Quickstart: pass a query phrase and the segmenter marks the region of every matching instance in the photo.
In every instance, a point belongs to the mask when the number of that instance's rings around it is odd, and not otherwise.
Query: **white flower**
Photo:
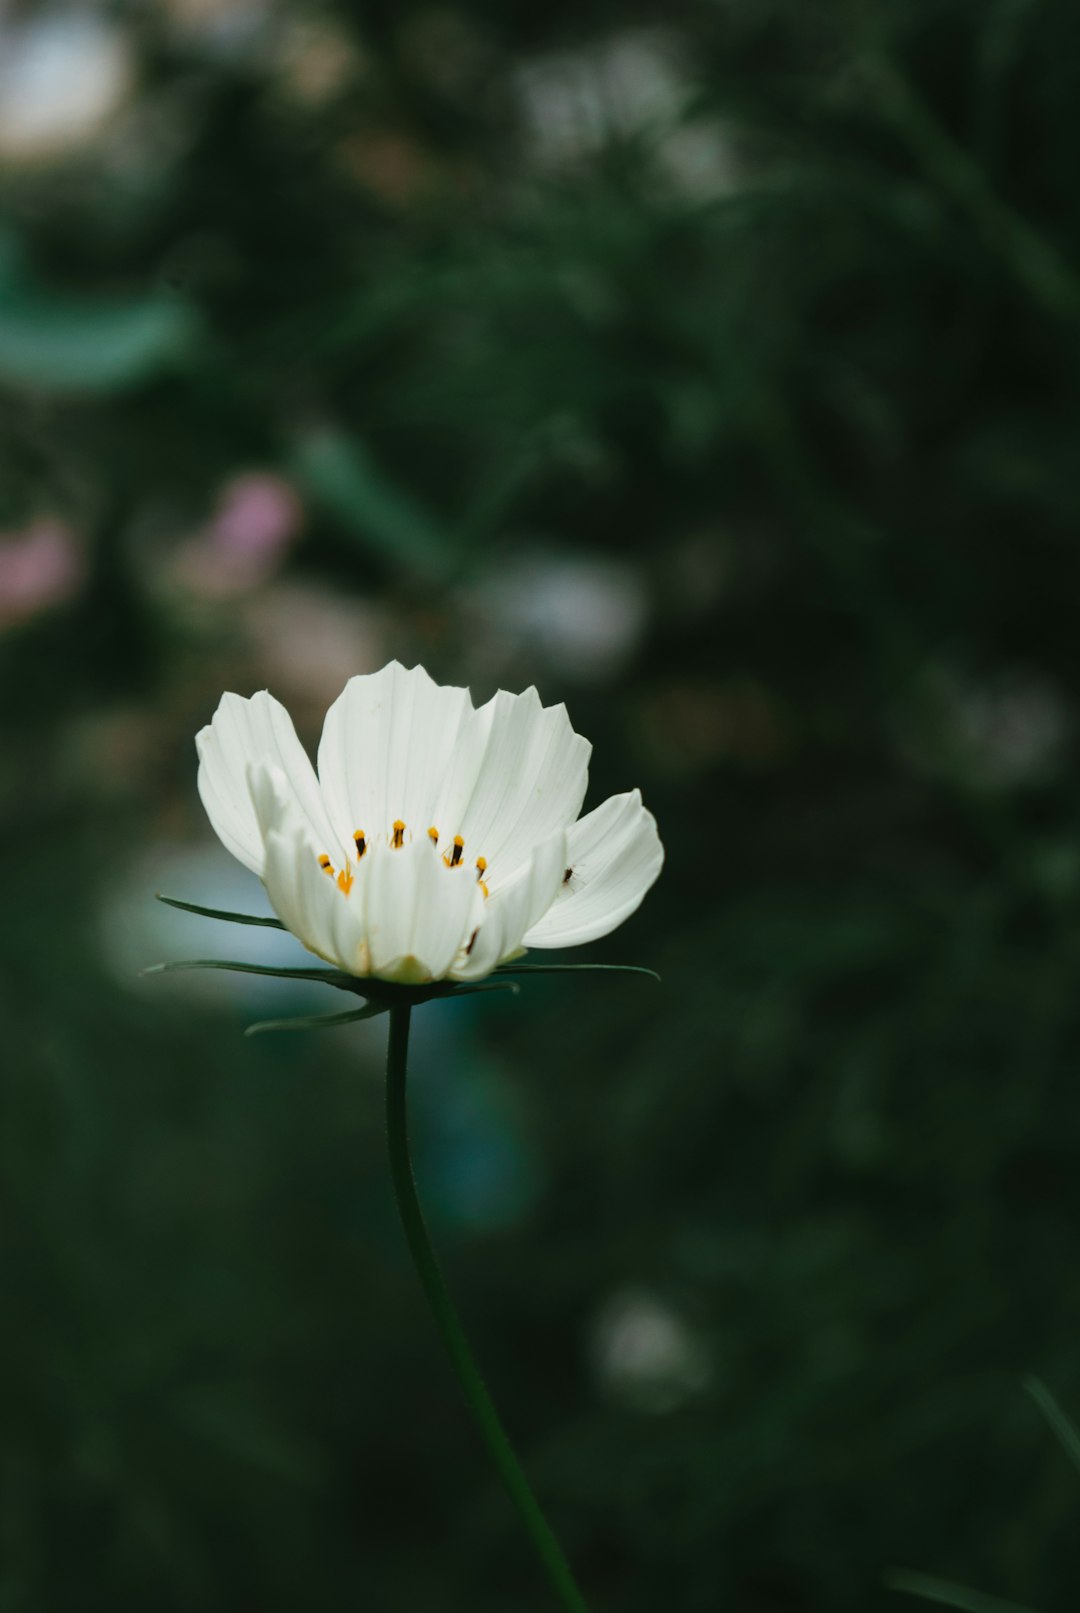
[[[421,666],[407,671],[395,661],[376,674],[352,678],[326,715],[315,773],[284,707],[263,690],[249,699],[225,693],[212,722],[198,734],[199,791],[212,824],[225,846],[262,879],[278,918],[311,952],[352,975],[408,984],[479,979],[526,949],[579,945],[608,934],[634,911],[659,874],[663,853],[654,819],[636,791],[610,798],[581,819],[591,745],[572,729],[564,706],[544,708],[534,688],[518,696],[501,691],[477,711],[466,689],[436,685]]]

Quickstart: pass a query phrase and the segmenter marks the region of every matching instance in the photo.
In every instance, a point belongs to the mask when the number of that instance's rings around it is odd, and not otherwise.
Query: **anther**
[[[400,849],[404,843],[405,823],[400,819],[393,822],[392,829],[392,839],[391,844],[393,848]]]
[[[469,956],[472,952],[479,933],[479,926],[473,931],[465,950],[465,955]]]
[[[351,889],[353,882],[353,874],[348,868],[344,868],[338,873],[336,881],[338,887],[342,893],[348,895]]]
[[[432,826],[427,831],[428,838],[432,841],[433,845],[437,846],[439,837],[438,827]]]
[[[333,874],[333,870],[330,857],[326,854],[320,854],[318,858],[319,864],[323,871],[328,873]]]
[[[488,866],[486,858],[481,857],[477,859],[476,866],[478,879],[482,884],[484,874]]]
[[[354,839],[358,860],[364,856],[366,849],[366,838],[364,830],[359,830],[354,833]]]
[[[455,867],[461,862],[464,842],[461,835],[455,836],[452,849],[449,855],[444,856],[444,861],[448,867]]]
[[[565,871],[562,882],[564,886],[566,884],[570,881],[573,873],[573,869],[568,867]]]

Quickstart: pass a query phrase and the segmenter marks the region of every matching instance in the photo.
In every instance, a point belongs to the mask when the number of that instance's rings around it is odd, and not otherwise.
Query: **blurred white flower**
[[[653,30],[618,35],[577,50],[535,58],[518,72],[517,85],[528,128],[541,158],[554,163],[570,160],[600,149],[612,136],[625,136],[669,122],[679,114],[686,97],[686,85],[670,40]]]
[[[361,76],[364,70],[364,61],[355,37],[330,17],[305,14],[301,8],[277,30],[274,54],[274,65],[279,84],[293,101],[316,108],[331,100]]]
[[[592,1329],[592,1356],[597,1377],[608,1392],[639,1410],[658,1413],[672,1410],[709,1385],[712,1371],[704,1346],[687,1325],[670,1307],[648,1291],[630,1288],[611,1297],[598,1314]]]
[[[126,100],[134,84],[135,68],[132,47],[122,31],[91,11],[74,11],[70,9],[43,12],[23,18],[0,19],[0,160],[24,161],[57,156],[76,150],[99,133]]]
[[[270,902],[283,923],[309,950],[352,975],[412,984],[481,978],[525,948],[579,945],[607,934],[635,910],[658,875],[664,857],[655,822],[636,791],[610,798],[580,820],[591,746],[572,729],[564,706],[544,708],[534,688],[519,696],[501,691],[477,711],[466,689],[438,686],[420,666],[409,671],[394,662],[377,674],[352,678],[326,715],[315,774],[284,708],[264,690],[249,699],[226,693],[211,724],[198,734],[200,795],[222,844],[263,880]]]
[[[930,669],[925,676],[923,702],[916,710],[900,713],[900,744],[910,760],[925,770],[959,776],[968,784],[988,788],[1008,788],[1037,783],[1053,775],[1060,764],[1072,724],[1072,716],[1058,688],[1043,676],[1015,666],[979,680],[950,665]]]
[[[527,133],[538,161],[546,167],[561,167],[595,155],[611,142],[641,137],[650,142],[663,177],[697,200],[727,192],[738,183],[738,169],[733,145],[719,121],[692,113],[694,81],[675,38],[660,28],[621,32],[578,49],[534,58],[517,73],[515,81]]]
[[[508,560],[496,572],[464,590],[464,601],[484,618],[484,644],[502,661],[520,655],[537,656],[583,682],[598,682],[618,675],[638,644],[648,615],[644,582],[632,565],[602,557],[582,557],[534,551]]]

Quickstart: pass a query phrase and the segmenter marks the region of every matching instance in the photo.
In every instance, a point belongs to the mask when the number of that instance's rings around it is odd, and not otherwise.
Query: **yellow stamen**
[[[476,867],[478,874],[478,878],[482,879],[482,877],[488,866],[486,858],[482,857],[477,858]]]
[[[353,882],[353,875],[350,869],[345,868],[338,873],[336,882],[338,887],[343,893],[347,895],[351,889]]]
[[[462,836],[458,835],[454,837],[452,852],[448,855],[444,855],[444,861],[448,867],[455,867],[461,862],[464,842]]]
[[[364,830],[357,830],[353,835],[358,860],[364,856],[366,849],[366,838]]]
[[[427,830],[428,837],[437,847],[439,836],[438,830],[434,825]]]
[[[318,859],[320,867],[326,872],[333,875],[333,869],[331,860],[327,854],[320,854]]]
[[[490,894],[488,886],[482,879],[478,881],[479,887],[485,899],[487,899]]]
[[[403,846],[404,842],[405,823],[400,819],[393,822],[392,829],[392,839],[391,844],[393,848],[399,849]]]

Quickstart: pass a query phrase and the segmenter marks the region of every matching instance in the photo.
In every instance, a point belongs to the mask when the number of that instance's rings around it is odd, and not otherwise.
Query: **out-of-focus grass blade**
[[[326,1028],[371,1018],[390,1011],[387,1002],[372,1002],[363,1008],[334,1014],[283,1018],[256,1022],[245,1028],[244,1035],[248,1037],[267,1032],[286,1031]]]
[[[1047,1387],[1038,1377],[1030,1376],[1024,1380],[1024,1388],[1039,1408],[1051,1429],[1073,1464],[1080,1470],[1080,1433],[1062,1410]]]
[[[285,930],[285,925],[275,917],[256,916],[215,909],[173,898],[157,891],[156,899],[179,910],[228,922]]]
[[[922,1598],[941,1605],[958,1609],[963,1613],[1035,1613],[1032,1609],[1024,1605],[1004,1600],[925,1574],[893,1569],[882,1578],[886,1588]]]

